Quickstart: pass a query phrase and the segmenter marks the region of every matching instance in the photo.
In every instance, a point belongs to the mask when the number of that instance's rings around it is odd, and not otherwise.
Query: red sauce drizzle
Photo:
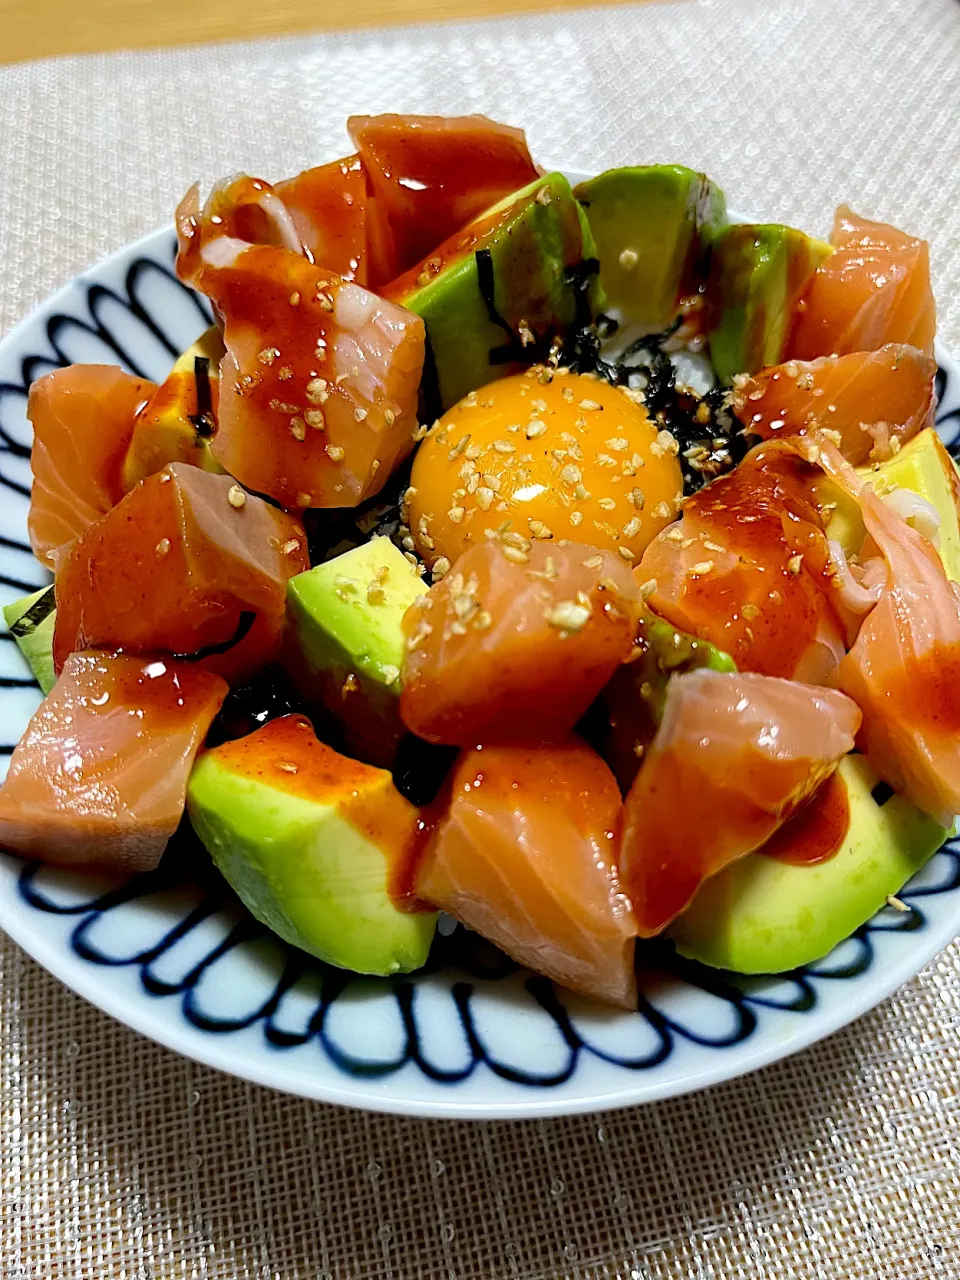
[[[826,861],[836,855],[843,843],[850,825],[849,801],[846,789],[836,773],[817,791],[814,798],[776,832],[760,851],[763,855],[793,865],[815,865]]]

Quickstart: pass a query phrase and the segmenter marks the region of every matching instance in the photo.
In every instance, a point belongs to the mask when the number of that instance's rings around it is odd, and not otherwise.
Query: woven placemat
[[[536,1123],[469,1125],[368,1116],[295,1100],[213,1073],[142,1040],[69,994],[8,942],[0,940],[0,1275],[5,1280],[175,1280],[328,1280],[537,1277],[807,1280],[960,1277],[960,948],[956,944],[881,1009],[796,1059],[697,1096],[626,1112]],[[344,118],[352,111],[483,111],[526,127],[538,158],[590,170],[621,162],[679,161],[711,172],[739,210],[825,232],[838,199],[930,237],[943,337],[960,351],[960,8],[955,1],[715,0],[565,14],[561,17],[65,60],[0,69],[0,329],[96,258],[162,221],[190,181],[244,168],[275,178],[345,150]]]

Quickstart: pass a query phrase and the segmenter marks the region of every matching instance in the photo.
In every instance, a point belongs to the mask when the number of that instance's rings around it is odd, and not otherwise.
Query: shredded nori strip
[[[10,634],[18,639],[24,638],[32,633],[56,608],[55,588],[52,584],[35,602],[28,610],[9,627]]]
[[[887,803],[895,794],[894,790],[886,782],[880,781],[876,785],[871,791],[871,795],[876,804],[881,807]]]
[[[679,316],[661,332],[641,336],[612,361],[601,356],[603,341],[617,331],[616,320],[601,314],[596,319],[569,331],[560,352],[560,362],[577,373],[591,373],[616,386],[630,386],[631,378],[638,374],[647,382],[641,393],[647,410],[659,429],[667,430],[677,440],[685,494],[692,494],[716,476],[734,468],[757,440],[747,435],[730,410],[728,390],[717,385],[702,397],[677,386],[675,367],[663,346],[680,328],[684,317]]]
[[[386,536],[399,543],[399,532],[401,523],[400,500],[409,484],[412,462],[408,461],[393,474],[379,493],[356,508],[318,508],[305,511],[303,515],[311,566],[323,563],[370,540],[374,535]]]
[[[171,656],[178,660],[188,662],[195,662],[226,653],[244,640],[252,628],[256,620],[256,615],[253,611],[241,611],[237,627],[233,635],[226,641],[206,646],[191,653],[176,653]]]
[[[459,749],[430,743],[408,732],[400,741],[392,772],[395,786],[406,799],[419,806],[431,804],[438,796],[459,753]]]
[[[213,413],[212,396],[209,375],[209,358],[197,356],[194,361],[194,374],[196,389],[197,413],[187,416],[201,438],[209,438],[215,434],[216,428]]]
[[[419,410],[421,421],[433,422],[442,414],[442,398],[435,356],[428,329],[425,336],[424,361],[419,396]]]
[[[231,740],[244,737],[273,720],[286,715],[305,712],[306,708],[304,701],[290,683],[280,668],[268,668],[249,682],[231,688],[207,735],[207,746],[212,747]],[[315,712],[310,718],[316,720]]]

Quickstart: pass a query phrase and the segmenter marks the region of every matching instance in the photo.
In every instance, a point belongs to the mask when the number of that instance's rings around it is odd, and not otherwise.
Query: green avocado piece
[[[52,651],[56,611],[54,589],[50,586],[12,602],[3,607],[4,620],[44,694],[48,694],[56,682]]]
[[[400,675],[406,646],[401,624],[406,610],[428,588],[391,539],[377,536],[362,545],[290,579],[287,590],[287,624],[283,663],[290,678],[311,705],[323,707],[344,725],[346,749],[360,758],[386,768],[391,766],[404,730],[399,713]]]
[[[637,644],[632,659],[620,667],[601,694],[606,730],[599,752],[609,763],[624,793],[629,789],[639,769],[643,753],[652,741],[663,714],[668,680],[671,675],[702,668],[728,673],[737,669],[733,659],[710,643],[678,630],[666,621],[648,613],[639,623]]]
[[[938,550],[948,579],[960,583],[960,472],[934,427],[929,427],[920,432],[887,461],[857,468],[857,475],[873,485],[878,493],[886,495],[896,488],[909,490],[928,501],[939,515]],[[859,553],[865,536],[865,527],[856,501],[826,480],[820,490],[831,502],[833,509],[826,531],[829,538],[838,542],[847,556]]]
[[[724,192],[704,175],[678,165],[655,165],[612,169],[576,186],[574,193],[586,211],[600,264],[601,306],[616,318],[652,330],[664,330],[676,316],[681,298],[696,291],[707,248],[727,221]]]
[[[428,356],[424,374],[424,394],[428,416],[437,416],[470,392],[531,362],[523,356],[525,341],[564,332],[578,316],[579,288],[570,270],[595,256],[595,249],[587,222],[563,174],[550,173],[491,208],[389,287],[388,296],[423,318],[427,330]]]
[[[737,373],[749,373],[783,361],[795,309],[817,267],[832,251],[830,246],[792,228],[777,224],[736,224],[721,232],[714,243],[707,294],[711,320],[708,335],[710,355],[718,379],[728,383]]]
[[[858,473],[878,487],[878,492],[883,493],[888,486],[909,490],[925,499],[935,508],[940,517],[938,550],[948,578],[960,583],[960,476],[953,460],[936,430],[929,426],[921,431],[892,457],[877,468],[859,468]]]
[[[420,813],[394,789],[390,774],[343,757],[316,739],[307,720],[284,716],[238,742],[230,742],[200,755],[186,789],[190,822],[220,871],[256,919],[287,941],[330,964],[361,973],[383,975],[415,970],[425,963],[436,927],[436,913],[405,911],[390,893],[399,850],[416,839]],[[295,721],[309,740],[307,756],[292,742],[285,721]]]
[[[836,855],[820,863],[797,866],[756,852],[726,868],[702,885],[689,909],[668,930],[681,954],[708,965],[747,974],[784,972],[821,958],[877,912],[919,870],[946,839],[948,832],[896,794],[879,804],[872,793],[879,782],[863,756],[848,756],[840,763],[837,776],[846,793],[849,809],[848,833]]]

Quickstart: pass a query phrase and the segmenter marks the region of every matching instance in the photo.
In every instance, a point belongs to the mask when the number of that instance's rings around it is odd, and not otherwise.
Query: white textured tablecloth
[[[467,1125],[363,1116],[276,1095],[188,1063],[138,1038],[65,991],[8,942],[0,939],[0,1276],[5,1280],[237,1280],[488,1279],[493,1277],[672,1278],[679,1280],[960,1277],[960,948],[956,944],[885,1006],[817,1048],[747,1079],[693,1097],[624,1113],[534,1123]],[[694,0],[500,22],[62,60],[0,69],[0,328],[5,328],[76,271],[167,217],[188,183],[243,168],[272,179],[343,152],[349,112],[479,110],[526,127],[538,159],[588,170],[625,162],[678,161],[709,171],[739,210],[825,232],[837,200],[926,235],[931,242],[943,337],[960,354],[960,7],[955,0]]]

